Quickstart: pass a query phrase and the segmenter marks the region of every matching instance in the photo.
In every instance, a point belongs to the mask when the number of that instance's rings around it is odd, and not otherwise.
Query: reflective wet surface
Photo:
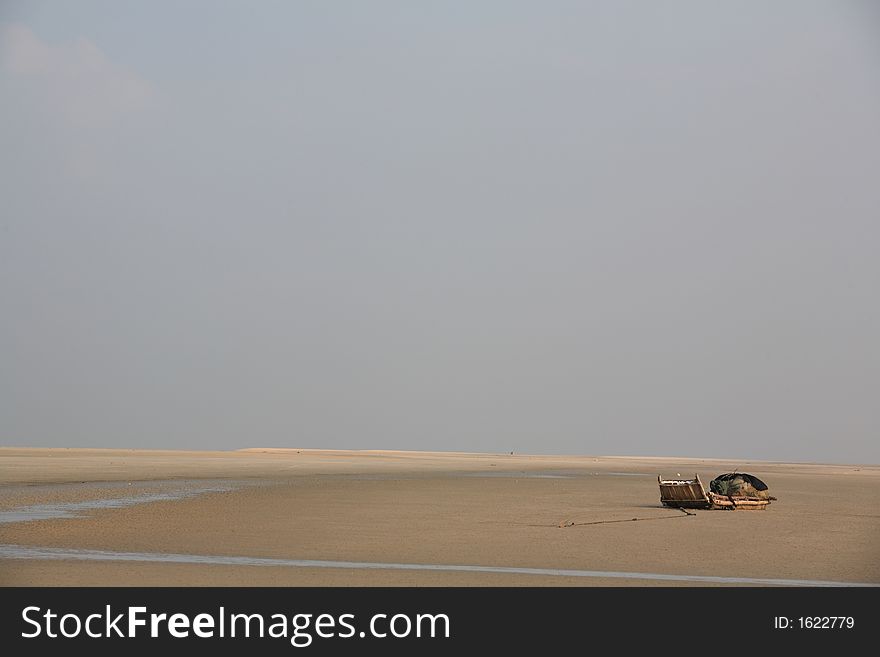
[[[619,579],[687,582],[717,584],[741,584],[759,586],[861,587],[872,587],[880,584],[807,580],[685,575],[651,573],[492,566],[443,564],[417,564],[289,559],[239,556],[128,552],[23,546],[19,545],[0,545],[0,559],[27,559],[162,563],[315,568],[395,570],[466,572]]]
[[[84,484],[68,484],[46,485],[30,488],[29,492],[38,493],[68,493],[75,492],[87,494],[94,490],[111,491],[113,496],[67,502],[63,502],[26,505],[0,511],[0,524],[39,520],[68,519],[82,517],[91,511],[107,509],[118,509],[148,503],[180,500],[207,493],[224,492],[236,489],[242,485],[235,482],[219,481],[168,480],[168,481],[134,482],[104,482]],[[10,487],[2,491],[8,493],[17,490]]]

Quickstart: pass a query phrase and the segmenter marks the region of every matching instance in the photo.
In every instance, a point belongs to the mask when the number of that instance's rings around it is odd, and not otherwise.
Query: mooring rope
[[[696,514],[680,508],[679,510],[685,514],[684,516],[680,515],[657,516],[653,517],[622,519],[583,522],[565,521],[560,522],[558,526],[561,528],[576,526],[581,526],[627,522],[663,519],[682,518],[688,516],[695,516]]]

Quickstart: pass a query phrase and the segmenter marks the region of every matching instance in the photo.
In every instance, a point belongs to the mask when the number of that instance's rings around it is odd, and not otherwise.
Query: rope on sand
[[[576,526],[582,526],[604,524],[650,520],[681,518],[688,516],[696,516],[695,513],[689,512],[684,509],[678,509],[686,515],[674,515],[624,519],[608,520],[585,522],[576,522],[569,520],[561,521],[558,526],[561,528]]]

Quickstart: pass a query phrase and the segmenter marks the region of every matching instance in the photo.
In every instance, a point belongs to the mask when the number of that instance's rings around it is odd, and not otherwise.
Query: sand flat
[[[800,580],[880,584],[880,466],[736,462],[706,459],[275,449],[210,452],[0,448],[0,509],[105,499],[170,486],[198,488],[200,482],[229,481],[229,489],[86,511],[72,517],[0,524],[0,544],[81,550],[397,564],[439,564],[753,579]],[[708,585],[698,582],[506,573],[408,571],[136,562],[114,562],[0,558],[0,585],[346,585],[605,586]],[[778,499],[764,512],[699,511],[693,517],[659,506],[656,476],[699,475],[704,481],[733,468],[764,478]]]

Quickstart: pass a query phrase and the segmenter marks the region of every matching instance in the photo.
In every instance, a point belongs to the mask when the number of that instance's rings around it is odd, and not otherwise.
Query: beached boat
[[[745,473],[734,472],[720,475],[711,481],[708,492],[697,474],[693,479],[662,479],[659,475],[660,501],[664,506],[687,509],[718,509],[733,510],[737,509],[764,510],[775,498],[770,496],[767,485],[755,476]]]

